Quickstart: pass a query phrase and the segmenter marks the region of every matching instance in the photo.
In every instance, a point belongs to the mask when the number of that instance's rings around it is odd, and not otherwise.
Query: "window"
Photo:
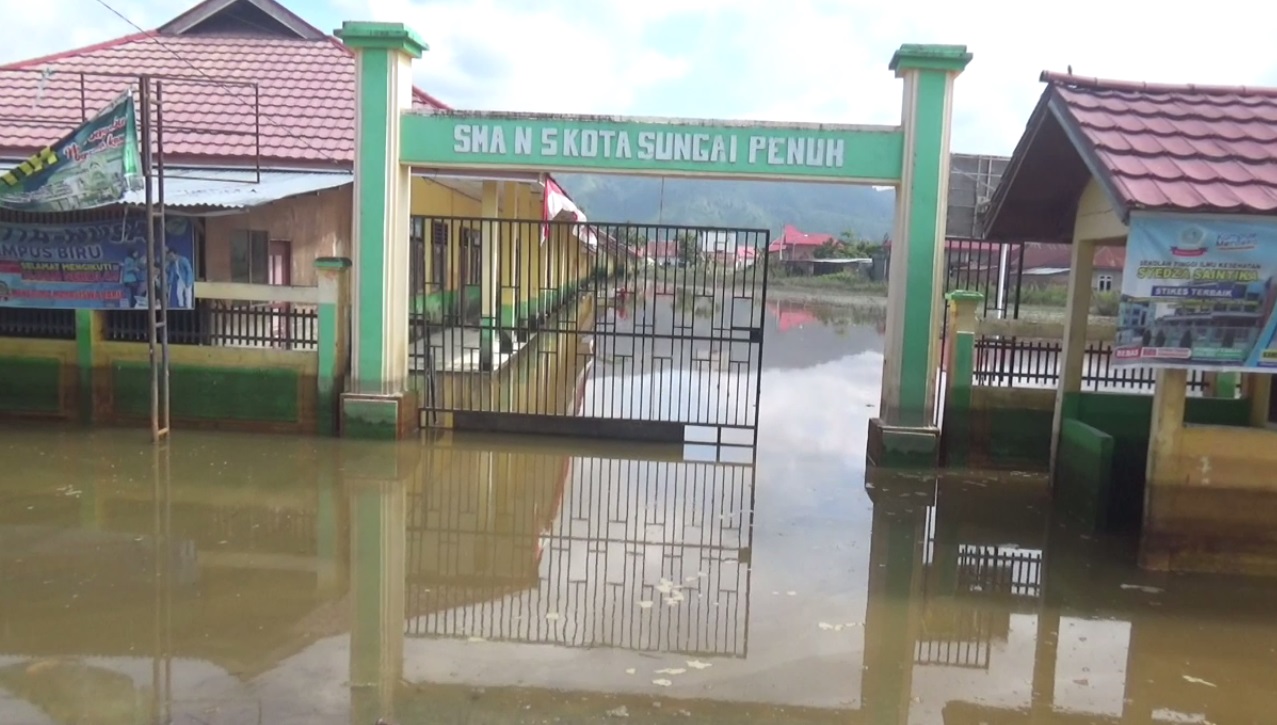
[[[413,215],[410,219],[409,240],[410,262],[410,291],[413,295],[424,290],[424,232],[425,218]]]
[[[269,232],[262,230],[235,230],[231,236],[231,281],[241,283],[270,284],[269,240]]]
[[[447,283],[447,250],[449,238],[449,227],[443,222],[434,222],[431,231],[432,253],[432,280],[438,289],[444,289]]]
[[[1110,274],[1102,274],[1097,276],[1096,288],[1098,291],[1107,292],[1112,291],[1114,282],[1114,277]]]
[[[461,229],[461,242],[464,266],[462,271],[464,285],[473,286],[479,286],[482,282],[482,242],[481,235],[476,229]]]

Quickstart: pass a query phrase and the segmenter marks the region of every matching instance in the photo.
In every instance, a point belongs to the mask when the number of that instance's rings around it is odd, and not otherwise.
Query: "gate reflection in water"
[[[674,442],[690,439],[753,446],[757,425],[766,278],[766,230],[527,221],[450,217],[413,217],[409,362],[422,404],[422,424],[431,427]]]
[[[428,449],[423,474],[408,495],[408,636],[437,636],[681,653],[691,655],[746,656],[754,475],[753,461],[743,464],[636,458],[616,450],[559,451],[543,446],[512,449],[505,442],[499,451],[457,444]]]

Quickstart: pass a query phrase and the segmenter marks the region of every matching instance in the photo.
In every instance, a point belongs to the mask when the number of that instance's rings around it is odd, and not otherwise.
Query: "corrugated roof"
[[[105,106],[132,82],[128,76],[142,73],[184,77],[164,82],[165,153],[175,157],[240,161],[258,156],[269,162],[305,162],[344,166],[353,163],[355,136],[355,61],[350,51],[334,36],[302,37],[285,29],[238,29],[232,21],[249,0],[229,3],[211,0],[183,14],[214,4],[225,19],[224,25],[137,33],[104,43],[0,67],[0,116],[10,119],[0,129],[0,150],[32,152],[61,137]],[[414,87],[413,107],[444,108],[436,99]],[[276,8],[276,14],[295,25],[297,18],[274,3],[252,2],[253,7]],[[256,83],[255,88],[233,83]]]
[[[312,193],[353,183],[353,174],[344,172],[299,172],[261,171],[259,182],[254,171],[235,170],[168,169],[164,187],[166,206],[191,208],[202,207],[225,209],[239,209],[252,207],[307,193]],[[126,194],[125,203],[138,205],[145,203],[145,189],[140,189]],[[153,190],[158,191],[158,183],[153,178]]]

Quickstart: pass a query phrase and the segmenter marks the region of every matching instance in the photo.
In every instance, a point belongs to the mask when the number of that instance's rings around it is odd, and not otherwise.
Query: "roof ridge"
[[[1067,73],[1042,71],[1039,80],[1054,86],[1058,85],[1083,90],[1101,90],[1156,93],[1194,93],[1204,95],[1245,95],[1277,98],[1277,88],[1260,86],[1237,86],[1178,84],[1164,84],[1135,81],[1127,81],[1078,76]]]
[[[0,69],[7,70],[25,70],[34,65],[44,65],[67,58],[107,49],[140,40],[153,39],[158,35],[156,30],[148,30],[133,33],[97,43],[24,60],[15,61],[7,64],[0,65]]]

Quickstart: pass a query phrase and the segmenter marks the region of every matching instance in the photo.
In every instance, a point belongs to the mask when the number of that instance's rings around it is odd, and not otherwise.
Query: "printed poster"
[[[1216,370],[1273,372],[1277,365],[1277,347],[1274,343],[1277,321],[1274,312],[1274,278],[1277,274],[1277,220],[1135,213],[1131,215],[1113,360],[1115,364],[1154,367],[1208,368]]]
[[[138,213],[135,218],[56,224],[0,224],[0,307],[99,309],[147,309],[146,215]],[[157,238],[157,263],[148,277],[158,291],[162,274],[168,281],[169,309],[192,309],[194,304],[194,224],[190,218],[170,215],[167,219],[162,248]]]
[[[141,162],[132,92],[128,91],[120,96],[108,107],[67,136],[0,176],[0,207],[27,212],[50,212],[82,210],[120,203],[128,191],[142,188]]]

